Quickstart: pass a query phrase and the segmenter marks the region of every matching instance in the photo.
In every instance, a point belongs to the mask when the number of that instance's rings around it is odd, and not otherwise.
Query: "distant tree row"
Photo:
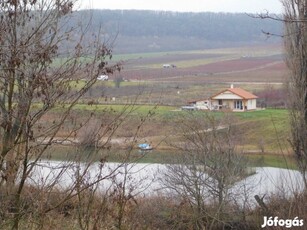
[[[94,10],[92,13],[94,25],[99,25],[102,23],[104,30],[108,33],[113,34],[117,33],[122,36],[153,36],[160,37],[169,36],[192,37],[208,40],[221,41],[263,41],[265,37],[262,31],[269,31],[275,34],[282,34],[282,23],[270,20],[261,20],[253,18],[246,14],[242,13],[213,13],[209,12],[203,13],[180,13],[156,11],[119,10]],[[79,11],[78,13],[80,17],[84,11]]]

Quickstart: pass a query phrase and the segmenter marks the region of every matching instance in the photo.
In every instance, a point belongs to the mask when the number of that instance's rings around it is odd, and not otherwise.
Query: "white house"
[[[239,88],[234,88],[232,84],[231,87],[220,92],[210,97],[210,99],[211,107],[215,109],[228,109],[234,111],[242,111],[255,110],[256,108],[256,101],[258,97],[251,93],[243,89]]]
[[[214,95],[207,99],[203,99],[191,101],[188,103],[193,107],[198,110],[222,110],[242,111],[255,110],[256,108],[256,100],[258,97],[247,91],[243,89],[239,88],[234,88],[232,84],[231,87],[220,92]]]

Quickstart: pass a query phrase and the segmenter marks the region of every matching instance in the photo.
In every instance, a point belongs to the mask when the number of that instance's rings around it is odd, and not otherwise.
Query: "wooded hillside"
[[[232,14],[234,13],[182,13],[155,11],[117,10],[95,10],[91,11],[79,11],[75,13],[76,20],[82,19],[92,17],[93,30],[98,30],[101,24],[107,39],[114,40],[116,36],[115,51],[120,52],[164,51],[224,47],[269,42],[278,42],[280,38],[274,37],[267,38],[263,31],[268,31],[273,34],[282,34],[282,24],[276,21],[270,20],[263,20],[254,18],[249,15],[242,13]]]

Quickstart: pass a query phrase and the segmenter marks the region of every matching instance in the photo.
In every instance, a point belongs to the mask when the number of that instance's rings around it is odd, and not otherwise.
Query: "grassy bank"
[[[91,160],[96,161],[100,161],[102,158],[108,162],[120,162],[127,161],[139,163],[160,164],[169,164],[173,163],[176,158],[179,152],[175,150],[159,150],[143,151],[135,149],[130,151],[124,150],[102,150],[95,154],[93,150],[87,149],[81,149],[81,150],[76,147],[68,146],[54,146],[44,155],[44,159],[60,161],[65,161],[70,160],[74,161],[78,160],[85,161]],[[297,169],[296,163],[294,157],[290,156],[271,154],[265,154],[257,153],[255,154],[244,154],[248,160],[248,164],[252,167],[272,167],[290,169]]]
[[[158,150],[171,149],[168,143],[176,143],[182,134],[176,129],[182,122],[192,118],[199,119],[205,119],[209,116],[214,116],[223,120],[223,117],[231,117],[232,121],[231,125],[237,130],[238,139],[237,146],[244,152],[255,152],[275,154],[290,154],[291,150],[289,141],[290,137],[290,129],[288,111],[284,109],[267,109],[263,110],[237,113],[223,112],[194,111],[190,112],[186,111],[181,111],[178,107],[170,106],[138,105],[104,104],[96,104],[92,105],[84,104],[77,104],[73,109],[71,113],[71,118],[83,121],[91,116],[98,121],[108,124],[113,119],[121,114],[124,120],[121,126],[119,126],[113,135],[113,139],[118,140],[119,145],[134,137],[136,129],[142,124],[136,138],[137,142],[149,142]],[[46,119],[45,123],[55,121],[63,109],[59,107],[54,109]],[[71,123],[67,122],[59,133],[59,136],[64,137],[68,133],[71,128]],[[199,127],[201,131],[203,127]],[[125,148],[125,146],[120,147]]]

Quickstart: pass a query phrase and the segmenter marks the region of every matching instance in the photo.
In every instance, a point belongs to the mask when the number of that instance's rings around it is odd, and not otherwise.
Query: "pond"
[[[68,189],[76,183],[76,178],[81,175],[87,170],[82,180],[83,185],[88,185],[96,180],[100,181],[98,184],[100,191],[106,191],[115,186],[121,186],[125,182],[125,186],[134,197],[138,195],[145,196],[167,194],[173,193],[168,189],[164,187],[163,178],[167,170],[167,165],[163,164],[129,163],[131,164],[111,163],[102,164],[98,162],[88,165],[85,163],[76,163],[65,161],[59,161],[43,160],[35,167],[31,176],[27,182],[40,187],[47,186],[57,179],[57,186],[61,189]],[[265,195],[268,196],[273,193],[287,196],[291,195],[295,191],[301,191],[303,188],[303,181],[299,172],[294,170],[270,167],[253,167],[255,173],[248,177],[238,182],[230,189],[230,193],[235,194],[236,200],[240,203],[246,200],[251,204],[255,203],[254,196],[257,195],[261,197]]]

